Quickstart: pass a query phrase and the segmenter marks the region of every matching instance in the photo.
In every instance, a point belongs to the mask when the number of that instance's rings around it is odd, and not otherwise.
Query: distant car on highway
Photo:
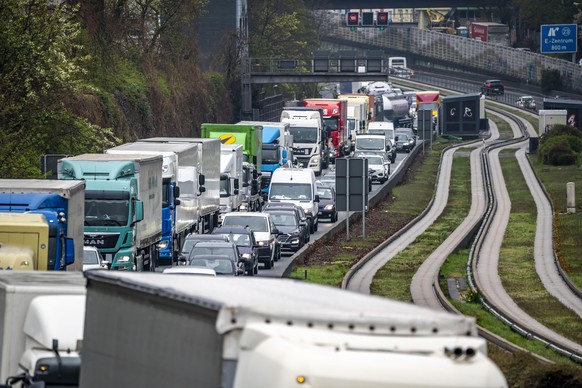
[[[259,262],[264,264],[266,269],[271,269],[275,261],[279,260],[281,256],[280,245],[277,239],[279,232],[273,222],[269,214],[261,212],[231,212],[224,215],[222,226],[248,226],[254,233],[259,246]]]
[[[203,267],[209,268],[214,270],[217,276],[239,276],[244,275],[245,272],[244,263],[235,263],[229,256],[225,255],[207,254],[209,255],[196,255],[190,262],[190,266]],[[186,266],[181,268],[187,268]]]
[[[270,214],[273,221],[279,232],[277,238],[282,251],[295,252],[302,248],[310,232],[307,228],[308,226],[306,222],[302,223],[297,212],[293,209],[277,208],[263,209],[263,212]]]
[[[516,104],[517,106],[525,109],[536,110],[536,105],[535,100],[533,96],[522,96],[517,99]]]
[[[235,243],[239,251],[240,259],[245,265],[247,275],[252,276],[256,275],[258,272],[258,266],[259,262],[258,255],[258,244],[255,238],[254,232],[248,227],[238,226],[222,226],[218,228],[215,228],[212,233],[214,235],[222,235],[227,236],[229,241]]]
[[[487,95],[503,95],[504,93],[504,85],[502,81],[493,79],[485,81],[481,87],[481,93]]]
[[[105,260],[102,256],[100,252],[96,247],[90,246],[83,246],[83,271],[97,269],[108,269],[111,263]]]
[[[173,266],[175,267],[170,267],[163,270],[163,274],[184,274],[191,275],[212,276],[216,276],[216,271],[212,268],[201,266]]]
[[[329,218],[331,223],[336,223],[338,216],[336,205],[336,199],[335,188],[330,186],[318,185],[317,187],[317,191],[320,198],[319,207],[319,218]]]
[[[266,204],[263,208],[264,212],[271,209],[277,209],[275,210],[281,209],[294,210],[297,214],[300,221],[305,227],[307,231],[305,238],[305,243],[310,242],[310,235],[313,228],[311,226],[311,220],[306,214],[302,207],[293,203],[287,202],[272,202]]]
[[[177,261],[183,260],[181,261],[187,260],[190,252],[193,246],[199,241],[229,241],[227,236],[222,235],[204,234],[199,234],[194,233],[187,235],[182,245],[181,251]]]

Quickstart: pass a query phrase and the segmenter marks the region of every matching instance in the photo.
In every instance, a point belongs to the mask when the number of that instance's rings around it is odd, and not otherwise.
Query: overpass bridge
[[[380,8],[384,9],[391,8],[414,8],[419,9],[441,7],[484,7],[491,6],[491,1],[481,0],[418,0],[414,1],[406,0],[307,0],[306,5],[312,9],[365,9]]]

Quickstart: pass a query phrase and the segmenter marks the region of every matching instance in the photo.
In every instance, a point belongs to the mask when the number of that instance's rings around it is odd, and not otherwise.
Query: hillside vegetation
[[[172,0],[112,1],[92,0],[49,2],[42,0],[0,0],[0,150],[3,156],[0,162],[0,178],[42,178],[38,159],[45,154],[62,154],[73,155],[90,152],[100,152],[114,145],[149,136],[200,136],[200,124],[204,122],[237,122],[240,108],[240,74],[241,50],[233,19],[231,29],[226,28],[218,52],[205,53],[208,59],[202,72],[197,44],[197,30],[200,18],[204,16],[208,0]],[[258,0],[249,2],[249,54],[257,56],[304,55],[317,46],[317,36],[302,0]],[[288,86],[281,85],[284,92]]]

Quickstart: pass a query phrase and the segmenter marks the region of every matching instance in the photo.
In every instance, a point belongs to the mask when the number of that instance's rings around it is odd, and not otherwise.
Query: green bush
[[[555,125],[545,134],[540,139],[540,145],[538,154],[544,164],[559,165],[569,165],[576,164],[579,154],[582,153],[582,131],[574,127],[563,125]]]
[[[569,126],[567,125],[557,124],[553,126],[552,126],[550,130],[543,136],[546,137],[551,137],[563,135],[570,135],[582,138],[582,131],[575,127]]]
[[[561,138],[555,138],[555,141],[545,142],[544,146],[540,148],[540,156],[542,159],[544,164],[550,164],[555,166],[562,165],[571,165],[576,163],[577,156],[568,143],[565,139]]]

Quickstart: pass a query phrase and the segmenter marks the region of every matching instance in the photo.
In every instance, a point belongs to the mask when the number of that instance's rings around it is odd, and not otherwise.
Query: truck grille
[[[91,246],[98,248],[114,248],[116,245],[119,238],[119,233],[107,234],[102,234],[96,233],[98,234],[85,234],[84,237],[85,238],[84,245]]]

